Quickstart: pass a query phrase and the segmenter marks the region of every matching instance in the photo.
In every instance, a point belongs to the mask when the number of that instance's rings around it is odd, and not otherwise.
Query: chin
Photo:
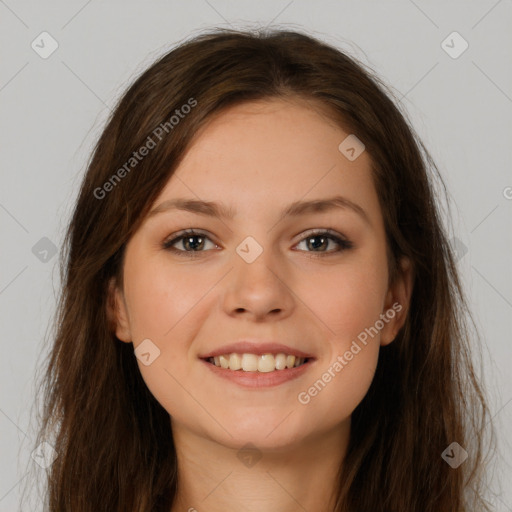
[[[300,428],[293,420],[294,413],[286,412],[278,412],[274,409],[266,413],[262,411],[227,417],[223,414],[221,422],[227,432],[222,429],[215,431],[221,434],[220,442],[228,447],[239,449],[250,443],[262,450],[273,450],[281,448],[291,447],[302,442],[305,433],[304,428]]]

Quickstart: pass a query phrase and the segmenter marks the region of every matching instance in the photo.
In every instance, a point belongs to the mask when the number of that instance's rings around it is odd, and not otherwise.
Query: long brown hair
[[[185,41],[158,59],[128,89],[120,99],[98,141],[86,171],[65,240],[61,263],[62,291],[53,323],[55,331],[39,389],[43,396],[42,424],[34,447],[47,440],[59,455],[48,468],[45,504],[51,512],[148,511],[161,510],[169,512],[175,495],[178,475],[169,415],[150,393],[139,372],[132,346],[117,340],[109,314],[109,283],[114,277],[121,286],[124,247],[173,173],[198,129],[229,105],[265,98],[306,99],[321,106],[346,129],[363,141],[372,160],[372,171],[385,222],[391,270],[402,255],[411,258],[415,275],[414,288],[405,324],[392,344],[381,348],[376,374],[367,394],[354,412],[347,456],[339,473],[336,512],[473,512],[489,510],[483,499],[486,431],[494,435],[483,390],[473,366],[468,324],[469,315],[434,188],[442,181],[437,168],[400,107],[392,101],[392,92],[366,67],[335,48],[308,35],[288,30],[248,31],[216,29]],[[453,441],[468,451],[469,459],[454,469],[440,456]],[[135,151],[148,144],[149,136],[156,143],[143,158],[132,160]]]

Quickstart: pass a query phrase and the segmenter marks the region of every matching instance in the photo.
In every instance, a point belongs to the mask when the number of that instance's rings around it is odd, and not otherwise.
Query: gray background
[[[2,333],[0,367],[0,511],[14,511],[18,505],[20,488],[30,463],[30,449],[34,433],[29,423],[33,396],[33,380],[39,357],[46,354],[43,343],[60,285],[55,248],[58,252],[89,154],[110,109],[131,80],[160,55],[181,40],[212,26],[243,28],[267,25],[301,29],[339,47],[372,67],[396,93],[438,165],[449,188],[452,201],[453,224],[449,228],[459,252],[459,264],[471,306],[483,338],[482,362],[484,382],[498,429],[499,457],[493,466],[492,490],[499,496],[488,498],[496,511],[512,511],[511,467],[512,411],[511,341],[512,285],[511,261],[512,247],[512,174],[511,170],[512,112],[512,1],[390,1],[382,2],[282,0],[253,2],[220,0],[164,1],[36,1],[0,0],[0,48],[2,53],[0,83],[0,138],[2,142],[0,201],[1,250],[0,257],[0,309]],[[44,60],[30,45],[45,30],[58,42],[58,49]],[[470,44],[467,50],[455,59],[440,44],[455,30]],[[460,41],[447,39],[454,52],[461,49]]]

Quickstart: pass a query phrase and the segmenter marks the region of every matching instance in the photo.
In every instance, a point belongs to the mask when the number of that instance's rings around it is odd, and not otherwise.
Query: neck
[[[244,449],[227,447],[209,438],[199,436],[182,425],[172,422],[172,429],[178,464],[178,488],[171,512],[222,512],[229,510],[280,512],[296,512],[301,509],[310,512],[333,512],[338,473],[347,449],[350,430],[350,419],[331,430],[320,433],[313,438],[298,440],[284,447]]]

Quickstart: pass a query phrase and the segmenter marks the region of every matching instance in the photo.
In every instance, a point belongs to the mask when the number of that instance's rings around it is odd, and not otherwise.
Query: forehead
[[[369,171],[371,163],[369,156],[364,152],[354,161],[350,161],[340,152],[339,145],[351,134],[324,113],[318,103],[298,100],[266,99],[236,105],[220,112],[210,119],[208,123],[197,132],[179,167],[180,177],[186,171],[188,176],[199,173],[206,179],[209,169],[215,168],[217,172],[227,173],[231,170],[234,178],[268,178],[277,185],[281,175],[288,181],[291,173],[298,180],[325,174],[334,164],[342,172],[350,169],[353,174],[363,175],[365,170]]]
[[[203,126],[197,131],[187,152],[191,152],[198,147],[203,151],[208,150],[219,153],[224,149],[239,142],[245,143],[243,147],[265,144],[268,151],[274,148],[291,149],[293,154],[308,150],[315,146],[321,151],[330,145],[333,137],[337,140],[341,134],[348,134],[350,131],[342,127],[341,119],[335,121],[333,112],[320,101],[292,97],[294,98],[268,98],[236,104],[213,114]],[[308,138],[310,143],[303,144]]]
[[[155,204],[176,197],[221,202],[244,214],[268,211],[302,199],[307,200],[342,195],[378,216],[378,201],[373,183],[370,157],[364,151],[352,162],[338,148],[351,134],[334,121],[318,103],[297,100],[267,99],[243,103],[228,108],[214,115],[196,134],[177,169],[162,191]]]

